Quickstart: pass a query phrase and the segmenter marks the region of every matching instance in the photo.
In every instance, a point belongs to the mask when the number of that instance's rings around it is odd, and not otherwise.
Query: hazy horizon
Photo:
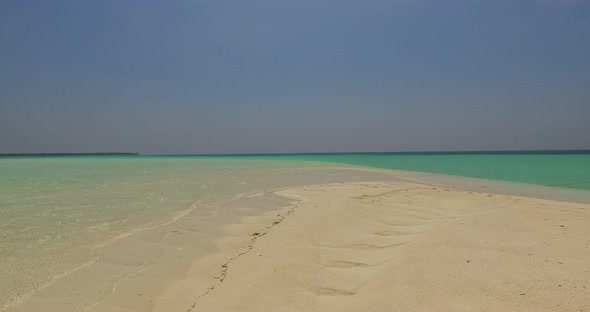
[[[219,153],[143,153],[127,150],[85,151],[81,152],[77,151],[53,152],[40,151],[36,152],[0,152],[0,155],[61,155],[83,155],[87,154],[92,155],[115,155],[119,154],[124,155],[155,156],[215,156],[234,155],[238,156],[243,155],[279,155],[316,154],[423,154],[427,154],[432,153],[437,154],[468,154],[472,153],[477,154],[529,154],[590,154],[590,149],[587,148],[571,149],[489,149],[471,150],[467,149],[453,150],[404,150],[392,151],[382,150],[334,151],[294,152],[249,152],[243,153],[239,152]]]
[[[229,154],[266,153],[473,151],[510,150],[590,150],[590,2],[570,0],[441,1],[415,0],[378,1],[288,0],[243,1],[205,0],[146,1],[4,0],[0,4],[0,153],[135,152],[142,154]]]

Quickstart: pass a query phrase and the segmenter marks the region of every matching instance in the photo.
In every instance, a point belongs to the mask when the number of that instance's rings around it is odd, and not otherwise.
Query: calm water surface
[[[582,154],[439,154],[435,153],[403,154],[372,153],[338,154],[279,155],[253,156],[253,158],[266,159],[301,160],[352,164],[380,168],[415,171],[489,179],[577,189],[590,190],[590,152]]]

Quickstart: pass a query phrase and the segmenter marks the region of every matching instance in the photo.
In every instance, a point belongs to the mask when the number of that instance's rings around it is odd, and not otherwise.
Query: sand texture
[[[201,259],[193,264],[193,279],[188,278],[175,286],[203,283],[201,293],[195,302],[184,311],[467,311],[590,311],[590,205],[519,197],[452,190],[402,182],[372,182],[316,185],[278,191],[277,194],[301,199],[292,207],[267,215],[267,226],[250,234],[250,241],[217,259]],[[162,297],[154,310],[165,311],[171,309],[171,293]],[[210,261],[206,274],[214,275],[212,283],[199,278],[199,265]],[[216,240],[221,250],[226,250],[227,238]]]

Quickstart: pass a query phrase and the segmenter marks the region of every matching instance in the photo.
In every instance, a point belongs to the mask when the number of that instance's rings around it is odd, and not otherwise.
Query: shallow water
[[[67,276],[82,269],[87,271],[112,270],[97,266],[98,258],[108,259],[107,250],[126,251],[117,261],[133,261],[117,267],[115,275],[130,276],[154,264],[154,252],[147,252],[150,248],[132,250],[122,238],[148,231],[143,237],[159,237],[175,231],[176,221],[186,216],[195,219],[215,213],[212,204],[227,200],[241,194],[262,191],[267,189],[317,183],[377,180],[395,180],[401,177],[397,172],[384,170],[363,170],[359,165],[371,167],[423,171],[546,185],[559,184],[566,187],[589,189],[590,155],[432,155],[330,154],[326,155],[306,155],[227,157],[180,156],[23,158],[0,159],[0,292],[0,311],[8,310],[33,297],[41,290],[51,289]],[[457,186],[480,187],[481,181],[458,180]],[[204,247],[189,256],[194,257],[209,249],[207,242],[195,242],[195,246]],[[120,277],[105,278],[104,289],[112,288],[111,282]],[[427,176],[415,175],[407,178],[433,179]],[[186,260],[174,264],[187,266],[191,262]],[[99,299],[91,299],[85,306],[91,306]],[[52,296],[65,296],[56,289]],[[511,192],[518,187],[506,186]],[[551,188],[541,191],[554,193]],[[167,233],[157,231],[166,227]],[[438,181],[449,181],[444,176]],[[178,266],[179,272],[187,268]]]

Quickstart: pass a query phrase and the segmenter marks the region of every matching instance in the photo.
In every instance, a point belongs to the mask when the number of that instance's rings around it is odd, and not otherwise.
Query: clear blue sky
[[[0,0],[0,152],[64,152],[131,151],[143,153],[216,153],[536,149],[590,149],[590,1],[553,0],[521,1],[303,0],[232,1],[216,0],[69,0]]]

